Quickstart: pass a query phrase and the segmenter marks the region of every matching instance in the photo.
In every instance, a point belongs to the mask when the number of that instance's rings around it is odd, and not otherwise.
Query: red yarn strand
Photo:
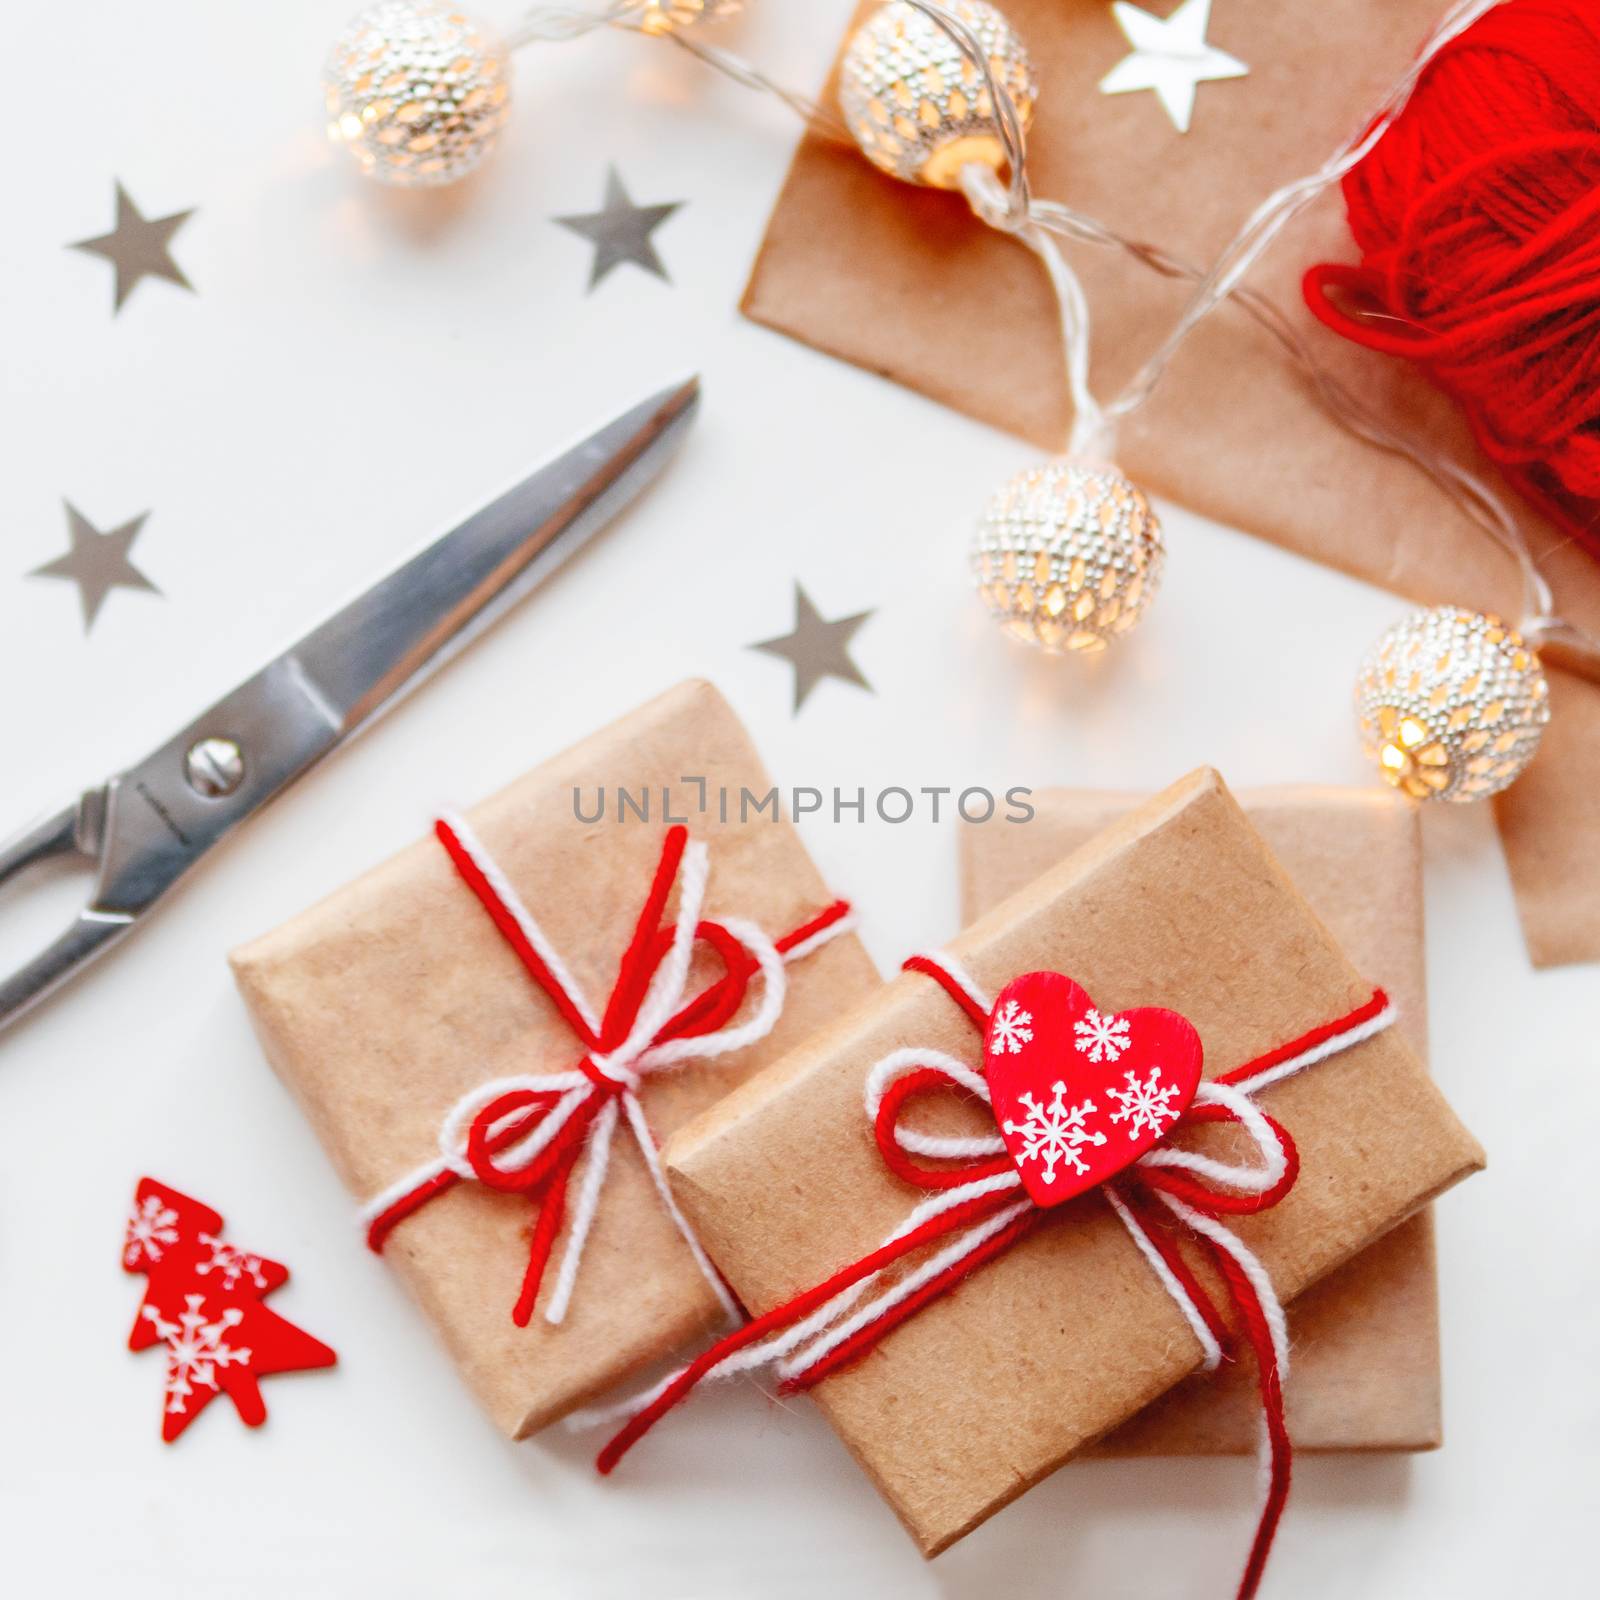
[[[1424,70],[1405,109],[1342,186],[1360,265],[1320,264],[1305,274],[1304,291],[1309,310],[1337,333],[1372,350],[1410,360],[1459,404],[1478,442],[1517,488],[1567,532],[1600,556],[1600,381],[1600,23],[1600,9],[1590,0],[1504,0],[1446,47]]]

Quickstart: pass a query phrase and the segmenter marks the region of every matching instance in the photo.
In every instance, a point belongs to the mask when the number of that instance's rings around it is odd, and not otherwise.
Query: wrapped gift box
[[[434,840],[416,844],[232,957],[238,983],[264,1046],[354,1195],[365,1202],[438,1153],[440,1120],[460,1095],[502,1075],[568,1070],[584,1052]],[[471,824],[592,998],[609,994],[661,850],[666,817],[683,818],[711,850],[705,917],[745,917],[775,937],[811,919],[834,899],[787,819],[739,805],[741,788],[762,800],[772,786],[744,730],[714,687],[690,681],[533,771],[468,814]],[[384,1249],[498,1427],[520,1438],[717,1325],[719,1305],[662,1204],[636,1146],[619,1135],[566,1322],[515,1327],[509,1315],[528,1259],[533,1212],[526,1198],[466,1183],[432,1200],[395,1229]],[[647,1080],[639,1094],[650,1124],[662,1138],[879,982],[868,956],[848,933],[792,965],[784,1010],[770,1035],[737,1054]],[[697,956],[690,993],[719,970]],[[592,817],[604,789],[604,818]]]
[[[938,1553],[1074,1454],[1107,1435],[1194,1370],[1202,1357],[1188,1323],[1101,1197],[1091,1192],[893,1331],[870,1355],[817,1387],[816,1400],[927,1555]],[[955,941],[950,953],[992,994],[1017,974],[1042,969],[1072,974],[1109,1013],[1151,1004],[1182,1011],[1200,1032],[1208,1075],[1244,1064],[1369,1002],[1372,988],[1322,926],[1215,774],[1202,769],[1112,825],[1069,859],[996,907]],[[862,1110],[864,1074],[888,1052],[912,1045],[979,1060],[972,1024],[926,976],[904,973],[677,1134],[665,1151],[676,1194],[714,1258],[752,1311],[763,1312],[864,1254],[901,1223],[917,1195],[885,1168]],[[1277,1208],[1236,1224],[1287,1300],[1341,1266],[1482,1164],[1483,1158],[1395,1027],[1264,1091],[1261,1105],[1288,1127],[1300,1149],[1301,1179]]]
[[[1441,1444],[1438,1304],[1433,1219],[1426,1210],[1402,1224],[1298,1298],[1290,1316],[1295,1361],[1286,1392],[1291,1437],[1300,1450],[1427,1450]],[[1239,797],[1250,819],[1360,973],[1386,990],[1399,1008],[1399,1025],[1421,1059],[1427,1059],[1427,1033],[1420,824],[1418,808],[1382,789],[1357,790],[1308,786],[1246,792]],[[963,920],[972,921],[1066,857],[1139,801],[1135,795],[1052,789],[1033,795],[1034,818],[1025,825],[998,823],[962,829]],[[1246,1454],[1257,1448],[1260,1405],[1248,1371],[1235,1368],[1180,1384],[1098,1445],[1095,1453],[1123,1455]]]

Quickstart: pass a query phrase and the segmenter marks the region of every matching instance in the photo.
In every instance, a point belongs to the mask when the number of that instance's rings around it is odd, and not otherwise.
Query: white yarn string
[[[668,954],[655,971],[625,1042],[612,1052],[590,1055],[590,1062],[600,1073],[635,1089],[640,1079],[636,1068],[651,1041],[682,1004],[709,871],[708,849],[703,842],[689,842],[683,853],[679,870],[679,906]]]
[[[601,1191],[608,1173],[611,1145],[619,1117],[617,1099],[607,1101],[592,1122],[585,1150],[586,1162],[583,1178],[573,1211],[560,1266],[544,1315],[548,1323],[559,1326],[564,1320],[590,1231],[598,1209]],[[623,1095],[631,1097],[632,1090],[625,1090]]]
[[[848,1287],[806,1317],[766,1339],[729,1354],[705,1375],[707,1379],[722,1380],[772,1367],[805,1342],[825,1332],[833,1322],[854,1307],[886,1269],[879,1269]],[[921,1202],[877,1248],[888,1248],[940,1214],[986,1195],[1020,1187],[1020,1176],[1013,1170],[951,1188]],[[574,1432],[624,1421],[653,1404],[687,1369],[680,1367],[646,1390],[613,1404],[573,1412],[565,1420],[565,1427]]]
[[[1235,1092],[1247,1096],[1253,1096],[1268,1086],[1303,1071],[1308,1067],[1350,1048],[1384,1031],[1398,1020],[1398,1008],[1391,1002],[1370,1019],[1270,1068],[1230,1085]],[[1224,1086],[1212,1085],[1216,1089]]]
[[[1199,1086],[1192,1102],[1197,1105],[1219,1105],[1229,1111],[1244,1127],[1254,1141],[1263,1160],[1260,1167],[1224,1162],[1196,1153],[1161,1144],[1140,1157],[1137,1166],[1177,1168],[1246,1193],[1265,1193],[1281,1180],[1287,1168],[1287,1158],[1279,1138],[1251,1099],[1237,1088],[1210,1081]],[[1352,1041],[1339,1035],[1339,1049],[1349,1048]]]
[[[946,1271],[960,1263],[1032,1208],[1032,1201],[1024,1200],[999,1211],[958,1235],[956,1239],[878,1296],[777,1366],[778,1377],[786,1382],[803,1374],[858,1332],[881,1320],[888,1312]]]
[[[893,1080],[916,1068],[931,1068],[947,1074],[987,1106],[991,1103],[987,1083],[980,1073],[945,1052],[910,1046],[890,1053],[876,1062],[867,1075],[864,1104],[869,1125],[875,1125],[884,1094]],[[1004,1154],[1005,1142],[998,1136],[942,1136],[922,1134],[896,1126],[895,1137],[898,1146],[909,1153],[947,1159],[960,1159]]]
[[[1286,1381],[1289,1371],[1289,1344],[1285,1314],[1267,1270],[1249,1248],[1225,1225],[1190,1206],[1164,1190],[1157,1190],[1157,1196],[1183,1223],[1221,1248],[1239,1265],[1255,1293],[1268,1326],[1280,1379]]]
[[[790,963],[801,960],[825,944],[845,933],[854,931],[858,925],[858,920],[853,910],[783,952],[783,962]],[[731,921],[725,925],[732,927]]]
[[[924,961],[939,968],[985,1016],[993,1011],[994,1001],[982,988],[976,980],[956,958],[945,951],[935,949],[916,952],[911,959]]]
[[[1189,1325],[1203,1351],[1203,1371],[1215,1371],[1222,1360],[1223,1351],[1196,1304],[1152,1241],[1143,1225],[1134,1215],[1112,1182],[1103,1188],[1109,1204]]]
[[[683,1004],[709,873],[709,852],[704,842],[690,841],[679,866],[677,910],[669,952],[657,968],[626,1041],[614,1051],[589,1056],[590,1066],[622,1088],[596,1115],[587,1138],[584,1173],[545,1317],[553,1325],[564,1320],[607,1175],[618,1117],[624,1114],[659,1198],[725,1312],[736,1320],[738,1307],[671,1194],[654,1139],[635,1092],[644,1075],[689,1061],[714,1059],[759,1041],[775,1027],[787,994],[786,961],[802,958],[853,927],[853,919],[842,916],[782,956],[766,933],[747,919],[727,918],[722,924],[755,961],[762,995],[750,1019],[700,1037],[650,1043]],[[440,1157],[420,1165],[368,1200],[358,1214],[365,1228],[401,1200],[448,1171],[470,1181],[476,1176],[465,1152],[470,1128],[486,1107],[512,1091],[561,1096],[527,1135],[501,1156],[508,1166],[526,1164],[546,1148],[596,1088],[582,1070],[555,1073],[510,1075],[488,1081],[461,1095],[440,1121]],[[600,1019],[532,912],[463,818],[449,814],[444,818],[464,851],[574,1005],[593,1036],[600,1032]],[[524,1114],[520,1108],[496,1122],[502,1127]]]
[[[517,892],[463,815],[447,810],[442,815],[445,823],[460,842],[474,865],[516,922],[520,931],[539,956],[559,987],[570,999],[592,1035],[598,1035],[601,1025],[600,1016],[554,946],[528,910]]]
[[[741,1316],[740,1308],[679,1207],[672,1192],[654,1139],[637,1096],[629,1091],[621,1097],[623,1107],[661,1203],[689,1248],[702,1275],[714,1291],[726,1318],[736,1324]]]

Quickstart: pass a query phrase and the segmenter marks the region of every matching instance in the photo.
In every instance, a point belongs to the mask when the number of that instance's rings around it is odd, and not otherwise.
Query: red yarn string
[[[599,1453],[596,1463],[599,1473],[609,1474],[636,1441],[696,1386],[706,1373],[734,1353],[810,1314],[845,1289],[918,1249],[961,1228],[984,1219],[1014,1199],[1009,1192],[978,1196],[930,1219],[900,1239],[887,1243],[816,1285],[749,1322],[702,1352],[647,1406],[637,1413]]]
[[[1252,1600],[1258,1591],[1290,1489],[1292,1470],[1292,1446],[1287,1427],[1276,1350],[1262,1305],[1251,1282],[1230,1253],[1212,1241],[1205,1240],[1213,1260],[1224,1279],[1256,1360],[1263,1415],[1268,1436],[1268,1482],[1264,1502],[1237,1594],[1239,1600]]]
[[[1012,1164],[1009,1156],[1002,1154],[988,1161],[964,1163],[960,1166],[938,1169],[924,1167],[912,1160],[899,1144],[896,1135],[896,1125],[900,1111],[907,1101],[921,1094],[949,1089],[964,1093],[963,1086],[941,1069],[921,1068],[895,1080],[885,1092],[875,1120],[874,1137],[885,1164],[904,1181],[923,1188],[936,1190],[951,1189],[976,1180],[1008,1171]]]
[[[956,1262],[888,1310],[880,1318],[857,1331],[803,1371],[780,1384],[780,1393],[798,1393],[809,1389],[834,1372],[847,1367],[877,1347],[886,1336],[930,1302],[947,1294],[985,1263],[1006,1252],[1043,1221],[1046,1214],[1035,1208],[1025,1211]]]
[[[460,876],[476,896],[495,926],[587,1051],[600,1048],[598,1040],[570,997],[556,979],[522,930],[509,907],[505,905],[470,855],[461,844],[450,825],[441,819],[434,824],[436,837],[446,851]]]
[[[516,1327],[525,1328],[530,1322],[541,1284],[564,1216],[566,1188],[578,1153],[574,1146],[567,1152],[565,1161],[553,1172],[538,1201],[538,1212],[530,1242],[529,1256],[520,1293],[512,1311],[512,1321]]]
[[[648,895],[637,920],[632,938],[622,960],[601,1026],[599,1040],[601,1051],[613,1051],[625,1042],[638,1015],[650,981],[667,947],[658,939],[662,918],[688,839],[687,827],[676,825],[669,828]]]
[[[1116,1187],[1119,1198],[1132,1214],[1205,1323],[1212,1336],[1226,1357],[1233,1341],[1231,1330],[1179,1247],[1174,1220],[1170,1212],[1152,1202],[1147,1193],[1137,1183],[1118,1183]]]
[[[1215,1082],[1230,1086],[1250,1080],[1322,1045],[1332,1039],[1374,1019],[1387,1009],[1390,1003],[1385,991],[1378,987],[1366,1002],[1336,1020],[1313,1028],[1294,1039],[1216,1077]]]
[[[943,965],[920,955],[914,955],[903,962],[903,970],[920,973],[933,979],[964,1012],[981,1034],[987,1029],[989,1018],[987,1011],[960,985]]]
[[[1156,1166],[1142,1166],[1139,1172],[1140,1180],[1150,1188],[1161,1190],[1212,1215],[1250,1215],[1275,1207],[1292,1189],[1299,1173],[1298,1151],[1286,1129],[1273,1118],[1261,1113],[1282,1147],[1285,1157],[1285,1172],[1272,1187],[1259,1193],[1238,1194],[1213,1188],[1177,1170]],[[1232,1110],[1220,1106],[1190,1106],[1177,1126],[1240,1120]]]
[[[1352,233],[1362,256],[1359,266],[1320,264],[1306,274],[1303,291],[1311,311],[1335,331],[1369,349],[1409,359],[1459,404],[1481,446],[1517,488],[1570,535],[1600,553],[1600,269],[1600,11],[1591,0],[1505,0],[1445,47],[1424,70],[1404,111],[1342,184]]]

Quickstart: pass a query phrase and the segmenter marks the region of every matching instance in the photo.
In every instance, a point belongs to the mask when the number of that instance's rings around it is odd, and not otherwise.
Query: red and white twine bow
[[[930,1091],[957,1090],[989,1106],[992,1087],[981,1073],[944,1052],[912,1047],[891,1052],[869,1070],[864,1101],[878,1149],[895,1175],[930,1193],[875,1250],[716,1343],[688,1365],[625,1406],[588,1414],[588,1422],[629,1418],[596,1461],[608,1473],[639,1438],[703,1379],[771,1369],[784,1393],[805,1390],[871,1350],[893,1329],[1056,1213],[1025,1194],[1025,1181],[1000,1134],[961,1137],[924,1134],[899,1125],[907,1102]],[[1179,1238],[1190,1237],[1217,1268],[1258,1368],[1264,1425],[1265,1502],[1238,1594],[1244,1600],[1256,1593],[1289,1487],[1291,1448],[1285,1425],[1282,1387],[1290,1363],[1284,1313],[1263,1265],[1223,1219],[1265,1211],[1285,1198],[1298,1176],[1298,1155],[1287,1131],[1253,1102],[1259,1091],[1371,1037],[1393,1023],[1395,1010],[1380,989],[1363,1006],[1200,1086],[1186,1109],[1145,1153],[1099,1188],[1193,1331],[1208,1371],[1228,1358],[1235,1336],[1179,1248]],[[994,1021],[994,1004],[949,956],[932,954],[912,957],[905,966],[935,979],[987,1037]],[[1257,1160],[1239,1164],[1172,1147],[1166,1140],[1175,1129],[1216,1122],[1235,1122],[1249,1135]],[[927,1247],[936,1247],[912,1269],[885,1283],[886,1269]],[[1117,1025],[1090,1012],[1094,1025]],[[916,1156],[946,1164],[927,1167]]]
[[[361,1211],[369,1246],[379,1253],[393,1229],[428,1201],[465,1181],[529,1197],[539,1208],[522,1287],[511,1315],[518,1326],[527,1326],[567,1207],[567,1188],[580,1154],[588,1155],[561,1264],[543,1316],[552,1324],[563,1322],[605,1181],[614,1133],[625,1118],[665,1208],[731,1319],[741,1313],[671,1195],[638,1094],[644,1078],[695,1061],[718,1059],[770,1034],[786,1000],[785,964],[802,958],[851,927],[849,903],[840,901],[776,941],[743,918],[701,919],[709,871],[709,851],[681,826],[669,828],[652,882],[603,1015],[595,1010],[526,905],[461,818],[437,822],[435,832],[465,883],[576,1037],[584,1053],[570,1070],[500,1077],[463,1094],[442,1118],[438,1155],[375,1196]],[[707,945],[723,966],[722,975],[693,997],[686,991],[696,944]],[[760,998],[749,1019],[734,1023],[754,979],[760,979]],[[679,903],[673,924],[662,922],[675,883]]]

